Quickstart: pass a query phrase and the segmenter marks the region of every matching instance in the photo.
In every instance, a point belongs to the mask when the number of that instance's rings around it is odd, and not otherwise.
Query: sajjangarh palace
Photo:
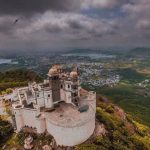
[[[27,87],[18,89],[18,96],[19,102],[13,105],[14,115],[15,115],[16,127],[18,132],[25,127],[30,127],[36,129],[36,133],[43,133],[46,131],[53,136],[56,141],[58,145],[68,146],[72,146],[80,144],[87,140],[93,133],[95,128],[95,123],[96,101],[96,93],[92,91],[87,91],[81,88],[79,82],[79,74],[77,69],[75,68],[71,73],[62,71],[62,67],[59,65],[55,65],[49,70],[47,78],[44,82],[40,84],[35,83],[29,83]]]

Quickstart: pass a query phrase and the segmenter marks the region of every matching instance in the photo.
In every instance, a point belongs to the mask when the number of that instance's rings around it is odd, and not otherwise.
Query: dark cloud
[[[6,34],[11,35],[15,26],[13,24],[13,19],[10,17],[0,17],[0,34]]]
[[[32,15],[36,13],[42,13],[48,10],[66,11],[72,11],[77,8],[78,5],[80,5],[77,1],[76,4],[74,0],[0,0],[0,14],[3,15],[7,14],[10,15],[14,14],[15,15]]]
[[[8,23],[9,22],[5,22],[2,24],[0,24],[0,33],[3,34],[11,34],[12,32],[12,28],[8,25]],[[5,23],[6,23],[7,23],[6,25]]]
[[[58,25],[47,24],[46,26],[45,24],[44,30],[49,33],[54,33],[54,34],[62,32],[62,28]]]
[[[136,27],[139,29],[147,31],[150,31],[150,22],[147,18],[147,20],[141,20],[137,22]]]
[[[110,8],[120,5],[118,4],[122,4],[126,1],[129,1],[127,0],[0,0],[0,15],[23,15],[27,16],[36,14],[37,13],[43,13],[50,10],[61,11],[73,11],[85,9],[96,8]]]
[[[78,21],[74,20],[70,20],[67,22],[70,27],[70,28],[75,29],[83,29],[85,27]]]
[[[68,46],[70,47],[75,46],[104,46],[117,46],[123,45],[124,48],[126,45],[131,46],[139,44],[142,45],[149,45],[150,33],[149,35],[150,27],[150,20],[149,22],[150,14],[149,12],[150,8],[150,0],[0,0],[0,49],[16,49],[41,49],[54,48],[58,47],[60,48]],[[113,7],[111,14],[114,10],[116,14],[113,18],[108,17],[107,14],[102,17],[101,18],[99,14],[105,9],[105,11],[109,11]],[[132,1],[135,3],[130,3],[126,1]],[[101,8],[101,11],[96,10]]]

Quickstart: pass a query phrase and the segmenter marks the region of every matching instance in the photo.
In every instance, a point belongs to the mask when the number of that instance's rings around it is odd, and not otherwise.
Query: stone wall
[[[56,125],[52,123],[48,120],[46,120],[47,131],[54,137],[58,145],[68,146],[72,146],[80,144],[87,140],[93,133],[95,128],[95,118],[96,117],[92,118],[85,123],[78,126],[78,125],[71,127],[67,128],[69,127],[64,127],[57,125]]]

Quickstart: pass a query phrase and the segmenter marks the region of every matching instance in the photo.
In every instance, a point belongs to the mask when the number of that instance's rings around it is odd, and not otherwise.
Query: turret
[[[45,118],[41,116],[43,115],[40,114],[36,116],[36,128],[38,133],[44,133],[46,130]]]
[[[18,133],[22,128],[24,125],[24,123],[22,113],[22,106],[20,105],[18,105],[14,107],[14,112],[16,124],[17,129]]]
[[[79,89],[78,75],[77,69],[75,68],[70,74],[71,79],[72,83],[71,88],[71,95],[72,103],[76,105],[77,106],[78,106],[79,96],[79,91],[78,87]]]
[[[60,67],[58,66],[53,66],[49,71],[48,73],[49,83],[50,88],[52,92],[52,96],[51,94],[52,97],[52,100],[54,103],[58,101],[60,101],[60,78],[59,80]]]

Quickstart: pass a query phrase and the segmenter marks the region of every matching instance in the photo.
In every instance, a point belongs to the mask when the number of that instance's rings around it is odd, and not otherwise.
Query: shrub
[[[114,109],[112,105],[108,105],[110,106],[106,107],[106,112],[110,113],[114,113]]]
[[[9,94],[13,92],[14,91],[10,88],[8,88],[7,90],[6,88],[6,93]]]
[[[97,146],[93,144],[82,144],[77,146],[77,150],[98,150],[98,146]]]

